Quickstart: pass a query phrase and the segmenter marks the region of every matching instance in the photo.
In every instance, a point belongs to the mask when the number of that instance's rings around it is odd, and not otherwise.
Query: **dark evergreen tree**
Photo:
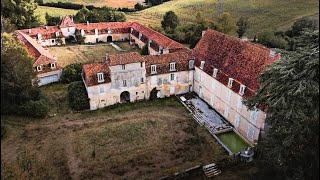
[[[164,16],[162,21],[161,22],[161,27],[166,30],[172,30],[172,31],[178,26],[179,22],[178,16],[172,11],[167,11],[169,12],[166,12]]]
[[[245,103],[251,108],[256,106],[265,110],[268,113],[266,121],[269,127],[266,138],[263,138],[258,147],[259,151],[262,156],[264,166],[270,165],[278,172],[284,176],[283,179],[319,179],[319,42],[319,30],[312,32],[308,31],[304,32],[302,36],[296,38],[296,42],[297,50],[293,52],[283,52],[283,57],[278,61],[270,65],[260,77],[260,87],[254,96],[245,100]]]
[[[243,37],[243,36],[246,32],[249,26],[248,19],[246,19],[242,17],[237,21],[236,26],[237,24],[238,28],[236,31],[238,35],[239,38]]]

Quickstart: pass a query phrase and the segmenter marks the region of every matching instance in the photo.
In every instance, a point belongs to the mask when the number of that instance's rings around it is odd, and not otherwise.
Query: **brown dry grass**
[[[51,54],[55,55],[58,59],[58,63],[63,67],[64,67],[69,64],[76,63],[82,63],[101,62],[106,55],[107,54],[112,54],[125,53],[139,50],[136,46],[132,45],[131,45],[127,42],[116,42],[114,43],[121,47],[121,48],[126,51],[120,52],[118,51],[109,44],[105,43],[104,44],[86,45],[75,45],[59,46],[49,47],[47,48]]]
[[[206,164],[217,161],[227,156],[223,150],[203,128],[197,125],[183,106],[174,98],[140,102],[132,104],[125,104],[95,111],[76,113],[68,112],[67,104],[54,105],[58,98],[65,95],[62,90],[67,88],[58,84],[54,84],[50,87],[42,89],[50,95],[54,95],[50,100],[54,110],[50,113],[57,113],[57,116],[37,120],[19,117],[3,116],[1,123],[8,128],[8,134],[1,142],[1,151],[2,161],[1,176],[5,179],[11,176],[19,179],[27,177],[31,179],[37,178],[70,179],[154,179],[200,164]],[[59,106],[62,110],[56,111]]]

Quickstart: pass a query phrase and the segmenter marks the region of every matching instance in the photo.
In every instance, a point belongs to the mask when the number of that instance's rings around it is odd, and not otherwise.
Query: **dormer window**
[[[189,69],[194,69],[194,60],[190,60],[189,63]]]
[[[40,64],[38,67],[37,65],[37,70],[38,72],[42,71],[42,66]]]
[[[229,78],[228,85],[229,88],[231,88],[234,80],[233,78]]]
[[[97,73],[98,81],[98,83],[103,82],[104,82],[104,74],[102,73]]]
[[[59,35],[59,32],[55,32],[56,37],[60,36]]]
[[[239,94],[242,95],[243,95],[246,87],[245,85],[240,85],[240,87]]]
[[[151,74],[156,74],[157,72],[156,65],[151,65]]]
[[[213,77],[216,78],[217,76],[218,70],[219,69],[215,68],[213,70]]]
[[[120,65],[122,66],[122,70],[125,70],[126,68],[126,66],[124,65]]]
[[[170,63],[170,71],[176,71],[176,64],[177,63],[174,62]]]
[[[55,68],[55,63],[51,63],[49,64],[50,68]]]
[[[201,69],[203,69],[205,64],[205,61],[201,61],[200,68]]]

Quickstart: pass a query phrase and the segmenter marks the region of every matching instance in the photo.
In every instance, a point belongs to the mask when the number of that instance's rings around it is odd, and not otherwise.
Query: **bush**
[[[74,109],[75,110],[84,110],[89,109],[89,101],[86,89],[82,81],[77,81],[69,84],[68,89],[68,97],[70,108]]]
[[[31,100],[25,103],[18,107],[19,108],[18,113],[20,115],[24,115],[38,118],[42,118],[46,116],[48,114],[49,110],[49,105],[47,97],[42,93],[39,91],[35,100]]]
[[[262,33],[258,36],[258,43],[262,44],[270,48],[279,48],[284,49],[286,47],[287,43],[282,37],[276,36],[275,37],[274,33],[267,31],[266,31]]]
[[[134,8],[135,10],[140,11],[146,8],[140,3],[136,3],[138,4],[135,4]]]
[[[140,54],[143,55],[149,55],[148,45],[147,44],[141,49]]]
[[[74,63],[76,64],[71,64],[66,66],[63,70],[60,78],[61,82],[66,83],[70,83],[76,81],[81,81],[82,79],[81,72],[82,74],[82,64],[80,63]]]

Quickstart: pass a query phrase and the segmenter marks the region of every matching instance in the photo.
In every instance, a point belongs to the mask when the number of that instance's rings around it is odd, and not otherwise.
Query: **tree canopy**
[[[38,17],[34,15],[34,11],[37,7],[37,3],[35,3],[31,0],[5,0],[1,1],[1,16],[6,17],[4,18],[9,18],[11,23],[15,25],[18,29],[22,29],[36,27],[40,25],[40,22]]]
[[[249,26],[249,24],[248,19],[246,19],[242,17],[237,21],[236,26],[237,24],[238,28],[236,31],[238,35],[239,38],[243,37],[243,36],[246,32]]]
[[[97,9],[90,10],[85,7],[78,11],[78,12],[74,17],[74,21],[78,23],[84,23],[88,21],[91,22],[95,23],[98,22],[122,22],[126,21],[126,17],[124,13],[122,12],[118,12],[111,8],[105,7],[104,7]]]
[[[283,57],[278,61],[270,65],[264,73],[260,77],[260,88],[253,97],[246,99],[245,103],[251,108],[255,106],[266,107],[265,109],[268,115],[266,121],[269,126],[267,133],[267,137],[262,139],[258,147],[262,153],[264,163],[271,165],[284,176],[289,179],[319,179],[319,173],[319,99],[319,46],[318,42],[319,38],[319,30],[315,31],[305,31],[301,36],[296,37],[297,45],[297,50],[293,52],[283,52]]]
[[[232,17],[230,13],[225,12],[219,17],[218,18],[215,25],[216,26],[216,30],[223,33],[231,35],[234,34],[237,28],[236,22],[234,18]]]
[[[166,30],[173,30],[178,26],[179,22],[178,16],[172,11],[167,11],[169,12],[166,12],[161,23],[162,28]]]

